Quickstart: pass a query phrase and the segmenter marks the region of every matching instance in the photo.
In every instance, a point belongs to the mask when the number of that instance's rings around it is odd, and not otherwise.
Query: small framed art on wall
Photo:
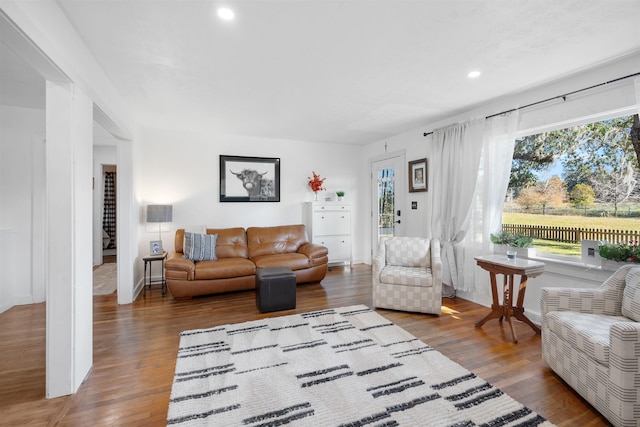
[[[409,188],[409,192],[422,192],[427,191],[428,187],[428,181],[427,158],[411,161],[408,164]]]

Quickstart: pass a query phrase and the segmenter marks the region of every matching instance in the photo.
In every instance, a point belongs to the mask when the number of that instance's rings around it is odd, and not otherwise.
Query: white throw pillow
[[[633,267],[628,272],[625,279],[625,286],[622,301],[622,314],[627,317],[636,321],[640,321],[640,267]]]

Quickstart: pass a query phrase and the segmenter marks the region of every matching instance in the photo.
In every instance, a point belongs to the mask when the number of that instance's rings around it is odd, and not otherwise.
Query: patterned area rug
[[[354,306],[273,318],[182,333],[168,412],[168,425],[189,426],[299,426],[553,426],[548,421],[362,304]]]
[[[93,295],[106,295],[111,294],[117,290],[117,263],[107,263],[103,264],[93,271]]]

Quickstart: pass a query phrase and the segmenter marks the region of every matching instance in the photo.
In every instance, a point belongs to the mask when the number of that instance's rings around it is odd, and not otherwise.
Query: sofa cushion
[[[214,261],[205,261],[197,262],[195,269],[194,280],[202,280],[225,279],[234,277],[238,277],[254,275],[256,271],[255,264],[245,258],[222,258]]]
[[[394,265],[388,265],[383,268],[380,274],[380,282],[389,284],[414,286],[421,287],[433,287],[433,276],[430,268],[400,266]]]
[[[291,225],[267,227],[250,227],[246,230],[249,253],[249,258],[253,259],[260,256],[289,253],[295,253],[303,244],[307,242],[306,235],[305,226],[301,224]]]
[[[610,328],[614,323],[625,322],[630,322],[630,320],[623,316],[615,316],[583,313],[568,311],[553,311],[545,315],[546,322],[549,329],[562,338],[570,343],[572,347],[584,353],[596,361],[606,366],[609,366],[610,338]]]
[[[233,228],[213,229],[207,229],[207,234],[217,234],[218,236],[216,244],[216,255],[218,259],[225,258],[248,258],[247,236],[244,228],[238,227]]]
[[[184,257],[193,261],[216,260],[216,246],[217,234],[200,234],[188,232],[184,232]]]
[[[293,271],[310,268],[310,263],[309,258],[305,255],[297,253],[283,253],[285,254],[267,255],[258,256],[251,259],[255,264],[257,268],[263,268],[286,267]]]
[[[425,268],[430,267],[430,240],[426,238],[404,237],[393,237],[385,241],[386,265],[413,267],[421,267]]]
[[[628,270],[625,280],[625,286],[622,299],[622,314],[627,317],[636,321],[640,321],[640,267],[634,267]]]

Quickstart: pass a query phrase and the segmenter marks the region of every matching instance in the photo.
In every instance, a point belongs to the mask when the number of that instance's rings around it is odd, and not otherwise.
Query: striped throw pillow
[[[184,253],[184,257],[193,261],[216,260],[216,244],[218,235],[202,234],[188,232],[184,232],[184,242],[183,247]]]

